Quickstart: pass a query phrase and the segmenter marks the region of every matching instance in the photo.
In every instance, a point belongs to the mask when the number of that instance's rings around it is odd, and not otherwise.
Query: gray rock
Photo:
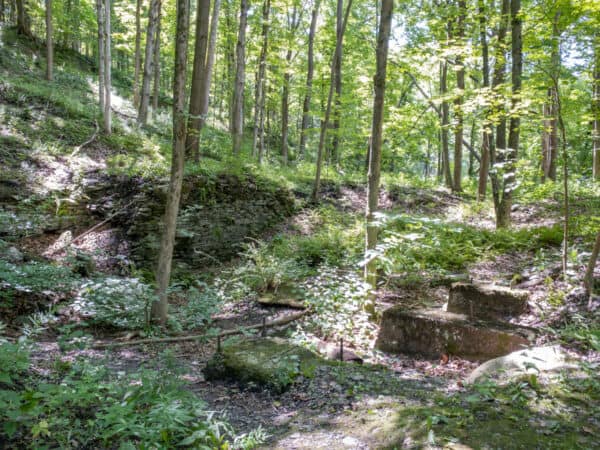
[[[515,352],[508,355],[490,360],[476,368],[465,380],[468,383],[474,383],[486,378],[492,378],[504,382],[529,374],[537,374],[542,373],[555,372],[567,369],[576,369],[577,367],[573,358],[562,349],[559,345],[553,346],[536,347]]]
[[[223,345],[222,353],[216,353],[208,363],[204,371],[207,380],[228,378],[246,382],[255,382],[266,386],[277,392],[284,392],[300,375],[309,378],[313,376],[317,366],[327,363],[314,353],[302,347],[291,344],[281,338],[250,338],[239,340],[232,340]]]
[[[536,336],[532,329],[504,324],[471,320],[465,315],[446,312],[439,310],[420,310],[408,311],[401,304],[383,311],[379,335],[375,346],[380,350],[392,353],[416,353],[432,357],[438,357],[442,354],[451,354],[474,360],[485,360],[505,355],[528,346]]]
[[[509,289],[511,288],[492,285],[480,285],[460,282],[452,285],[449,294],[449,299],[447,309],[450,312],[461,314],[465,314],[471,317],[494,320],[509,317],[517,316],[527,311],[527,304],[529,296],[529,292],[525,290]]]
[[[15,263],[19,263],[23,262],[24,258],[23,254],[16,248],[17,247],[12,246],[5,250],[7,251],[6,252],[4,258],[5,259],[9,262],[14,264]]]

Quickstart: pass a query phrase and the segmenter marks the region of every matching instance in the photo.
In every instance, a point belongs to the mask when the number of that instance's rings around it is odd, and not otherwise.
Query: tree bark
[[[160,85],[161,64],[160,57],[160,50],[161,42],[160,38],[161,30],[161,5],[159,5],[159,12],[157,20],[156,36],[154,42],[154,76],[153,85],[152,106],[152,110],[153,118],[156,119],[159,107]]]
[[[519,146],[520,130],[520,117],[518,113],[512,112],[510,120],[508,146],[506,153],[505,164],[506,171],[503,178],[503,187],[500,200],[496,214],[496,224],[497,228],[505,228],[510,226],[511,220],[510,216],[512,205],[513,193],[516,183],[516,164]],[[511,14],[511,46],[512,68],[511,81],[512,79],[512,93],[511,110],[516,111],[520,102],[522,67],[523,62],[522,55],[522,21],[520,15],[520,0],[511,0],[510,12]]]
[[[285,64],[286,64],[284,73],[281,110],[282,118],[282,128],[281,132],[282,140],[282,147],[281,152],[283,165],[287,165],[288,161],[288,134],[289,112],[289,89],[291,73],[289,72],[293,54],[290,46],[286,53]],[[293,8],[292,15],[288,17],[288,29],[289,33],[288,40],[288,46],[295,40],[296,31],[300,23],[301,18],[301,14],[298,10],[296,3]]]
[[[457,88],[458,92],[454,102],[455,120],[456,124],[455,128],[454,159],[453,192],[462,192],[462,156],[463,158],[462,146],[464,130],[464,116],[462,107],[465,85],[465,71],[463,61],[461,54],[464,37],[464,25],[466,5],[464,0],[459,0],[458,5],[457,32],[456,37],[460,48],[456,58],[456,68]]]
[[[384,107],[387,60],[393,8],[393,0],[382,0],[381,7],[381,14],[377,39],[376,62],[376,72],[374,80],[374,99],[369,162],[367,193],[366,220],[366,254],[365,277],[372,287],[376,288],[377,277],[376,270],[376,261],[370,254],[376,247],[378,235],[378,228],[376,224],[374,215],[378,208],[381,162],[382,132]],[[374,305],[370,305],[371,313],[374,312]]]
[[[259,65],[256,83],[255,96],[254,123],[252,149],[252,155],[257,157],[257,145],[260,139],[264,141],[263,137],[264,129],[264,119],[261,124],[261,117],[265,118],[262,110],[264,103],[262,100],[264,95],[266,70],[266,60],[268,48],[269,15],[270,11],[270,0],[264,0],[263,4],[262,19],[262,32],[261,30],[262,43],[259,61]],[[259,162],[262,160],[262,148],[258,155]]]
[[[557,96],[555,87],[552,81],[559,76],[558,70],[560,66],[559,37],[558,21],[560,17],[560,10],[554,15],[552,40],[551,61],[551,66],[550,71],[552,80],[547,92],[547,100],[543,107],[543,116],[544,114],[542,137],[542,183],[547,180],[556,181],[557,171],[556,163],[558,152],[557,108],[556,103]]]
[[[449,117],[449,105],[445,97],[447,93],[447,61],[445,60],[440,63],[440,93],[443,98],[441,106],[441,145],[442,161],[445,183],[448,188],[452,188],[453,184],[450,166],[449,145],[448,139]]]
[[[199,159],[199,144],[200,122],[202,110],[202,104],[201,93],[204,76],[205,78],[206,59],[208,43],[210,8],[210,0],[198,0],[196,15],[196,27],[194,57],[190,100],[186,142],[186,153],[188,158]]]
[[[506,150],[506,121],[503,97],[496,90],[504,83],[506,68],[506,54],[505,43],[508,26],[508,21],[510,9],[510,0],[502,0],[501,13],[501,17],[497,34],[497,41],[495,51],[495,64],[492,85],[495,97],[493,111],[499,118],[496,127],[496,131],[495,142],[490,142],[490,159],[494,170],[491,177],[492,191],[495,211],[497,216],[499,208],[500,202],[501,177],[499,176],[496,164],[501,163],[505,160]]]
[[[333,133],[331,147],[329,154],[329,163],[335,165],[338,158],[339,146],[340,138],[339,140],[340,126],[342,84],[342,69],[343,46],[336,55],[335,64],[334,63],[335,94],[333,127]],[[336,33],[340,32],[343,25],[341,16],[336,16]]]
[[[590,258],[587,265],[586,270],[584,277],[584,286],[586,293],[590,298],[589,304],[591,307],[591,296],[593,289],[593,277],[595,268],[600,252],[600,230],[596,237],[595,241]]]
[[[104,90],[105,94],[104,107],[104,127],[105,133],[110,135],[112,130],[111,92],[112,84],[112,74],[111,67],[112,69],[111,48],[111,5],[110,0],[104,0],[105,4],[105,12],[104,23],[105,27],[104,40],[105,47],[104,52],[104,61],[105,59],[104,68]]]
[[[247,21],[248,5],[248,0],[240,0],[240,14],[238,38],[236,48],[236,71],[232,107],[233,120],[232,121],[232,136],[233,146],[232,150],[234,155],[240,154],[243,136],[243,107],[245,76],[245,41]]]
[[[45,3],[46,36],[46,48],[47,52],[46,65],[46,78],[49,82],[53,80],[53,39],[52,16],[52,0],[46,0]]]
[[[299,148],[299,153],[300,159],[304,157],[309,120],[310,106],[311,101],[314,67],[314,41],[320,4],[320,0],[316,0],[313,8],[308,41],[307,72],[306,85],[306,90],[304,98]]]
[[[333,94],[335,83],[335,67],[337,56],[341,51],[343,41],[343,37],[347,23],[352,3],[352,0],[348,0],[343,22],[342,26],[336,34],[336,45],[331,64],[331,75],[330,86],[326,106],[324,119],[321,124],[319,143],[317,155],[315,180],[311,197],[313,202],[317,201],[319,197],[320,183],[322,164],[324,146],[327,128],[329,124]],[[337,15],[342,15],[343,0],[337,0]]]
[[[139,105],[139,96],[140,98],[139,86],[141,67],[141,14],[142,4],[143,0],[136,0],[136,16],[135,21],[136,25],[135,44],[134,69],[133,98],[133,104],[136,109]]]
[[[491,124],[488,117],[489,111],[486,110],[482,134],[482,143],[481,158],[478,185],[477,201],[482,201],[486,198],[487,182],[489,172],[490,160],[490,149],[492,145],[493,137],[493,133],[491,128]],[[484,89],[490,88],[489,69],[489,49],[487,39],[487,29],[486,10],[484,0],[478,0],[478,7],[480,31],[480,41],[482,49],[482,65],[483,85]]]
[[[30,19],[27,13],[26,8],[26,0],[16,0],[17,20],[17,34],[23,35],[27,37],[32,38],[33,36],[30,27]]]
[[[153,74],[153,65],[154,41],[156,37],[156,30],[158,23],[158,17],[160,10],[160,0],[151,0],[146,36],[146,43],[142,84],[137,121],[139,125],[146,125],[148,116],[148,112],[150,100],[150,93],[151,81]]]
[[[156,275],[158,300],[152,304],[151,319],[162,325],[166,324],[168,312],[168,299],[167,290],[169,286],[176,229],[176,224],[179,207],[183,177],[185,157],[186,122],[185,113],[185,97],[188,34],[189,24],[189,0],[177,0],[177,17],[173,88],[173,147],[171,169],[171,174],[164,218],[164,226],[161,240],[157,271]]]
[[[593,168],[592,172],[594,181],[600,181],[600,32],[597,32],[595,39],[594,63],[593,84],[593,95],[592,102],[593,124],[592,137],[593,143]]]
[[[104,18],[104,11],[103,0],[96,0],[97,19],[98,31],[98,75],[99,97],[99,105],[102,116],[104,114],[105,91],[104,84],[105,79],[104,70],[105,59],[104,55],[105,47],[105,40],[104,35],[105,31]]]

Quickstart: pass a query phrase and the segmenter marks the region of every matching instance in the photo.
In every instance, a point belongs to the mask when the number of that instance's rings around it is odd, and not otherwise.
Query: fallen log
[[[96,343],[90,347],[96,349],[111,348],[147,344],[188,341],[199,340],[205,338],[220,338],[243,333],[247,331],[278,326],[292,322],[312,312],[309,308],[303,311],[262,323],[230,330],[226,330],[216,335],[207,334],[169,337],[163,338],[151,338],[125,342],[114,342]]]

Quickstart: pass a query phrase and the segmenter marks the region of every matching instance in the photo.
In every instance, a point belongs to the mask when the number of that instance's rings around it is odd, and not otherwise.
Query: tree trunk
[[[376,289],[377,276],[376,271],[376,261],[370,253],[374,251],[377,243],[378,231],[374,215],[378,208],[381,161],[382,131],[384,108],[385,88],[387,59],[393,9],[393,0],[382,0],[380,21],[377,39],[376,62],[376,72],[374,80],[374,99],[369,162],[367,193],[366,220],[366,258],[368,262],[365,267],[365,279]],[[374,313],[374,305],[370,304],[370,312]]]
[[[590,298],[589,304],[591,307],[591,296],[593,289],[593,279],[595,267],[600,253],[600,230],[596,237],[595,243],[593,247],[591,255],[587,265],[586,271],[584,277],[584,286],[586,293]]]
[[[352,2],[352,0],[348,0],[343,22],[341,29],[337,30],[336,41],[336,45],[331,64],[331,78],[324,119],[321,124],[319,143],[317,154],[316,168],[316,172],[312,195],[312,201],[317,202],[319,195],[321,174],[323,154],[326,132],[328,126],[331,113],[331,107],[335,82],[335,64],[342,47],[343,41],[343,37],[347,23]],[[337,15],[342,15],[343,0],[337,0]]]
[[[506,120],[502,96],[496,90],[504,83],[506,68],[506,54],[505,43],[508,26],[508,20],[510,9],[510,0],[502,0],[501,13],[501,17],[497,34],[497,41],[495,51],[495,63],[492,87],[494,90],[496,105],[493,112],[499,117],[496,127],[496,140],[490,142],[490,158],[494,171],[491,176],[492,192],[495,211],[497,216],[499,210],[501,182],[502,178],[497,172],[497,168],[496,164],[501,163],[505,160],[506,150]]]
[[[449,106],[445,96],[447,93],[447,61],[443,60],[440,64],[440,93],[443,98],[441,108],[441,143],[442,147],[441,151],[442,155],[442,161],[445,183],[448,188],[452,188],[453,185],[450,164],[448,136],[449,118]]]
[[[105,5],[104,12],[105,12],[104,19],[105,30],[104,35],[104,42],[105,46],[104,51],[104,90],[105,94],[104,105],[104,129],[106,134],[111,134],[112,128],[111,94],[112,82],[112,76],[111,71],[112,67],[111,52],[111,5],[110,0],[104,0]]]
[[[264,0],[262,15],[262,29],[261,33],[262,41],[262,45],[259,60],[259,66],[257,76],[255,94],[254,124],[252,148],[252,155],[257,157],[257,145],[264,131],[260,118],[263,114],[262,108],[264,104],[262,100],[264,94],[266,70],[266,61],[268,46],[269,17],[270,9],[270,0]],[[260,161],[262,158],[262,150],[258,156]]]
[[[233,95],[235,80],[234,81],[235,69],[235,46],[232,29],[235,21],[233,17],[235,15],[234,8],[231,7],[234,0],[226,0],[226,9],[225,13],[227,29],[226,34],[226,51],[227,73],[227,101],[229,128],[230,133],[233,133],[233,120],[234,116],[233,111]]]
[[[313,8],[310,28],[308,40],[308,53],[306,86],[306,90],[304,98],[303,107],[301,129],[299,148],[299,154],[300,158],[304,157],[309,120],[310,106],[311,101],[314,67],[314,41],[320,4],[320,0],[316,0]]]
[[[281,152],[283,165],[287,165],[288,161],[288,135],[289,113],[289,89],[291,73],[290,72],[290,67],[292,60],[292,49],[289,47],[286,53],[284,77],[283,80],[282,103],[281,109],[282,117],[282,129],[281,133],[282,137],[282,147]],[[290,18],[288,14],[288,29],[289,33],[288,38],[288,46],[295,40],[296,31],[300,23],[301,17],[302,16],[295,4]]]
[[[342,62],[343,46],[336,55],[335,64],[334,63],[335,94],[333,127],[333,133],[330,154],[329,163],[335,165],[339,155],[339,143],[340,123],[341,105],[342,83]],[[340,32],[343,25],[341,15],[336,18],[336,33]]]
[[[46,48],[47,52],[46,69],[46,78],[49,82],[53,80],[53,39],[52,16],[52,0],[46,0],[45,3],[46,34]]]
[[[478,184],[477,201],[482,201],[486,198],[487,180],[489,172],[490,158],[490,149],[493,138],[493,133],[491,130],[491,124],[488,118],[489,111],[486,110],[482,134],[482,143],[481,158]],[[487,12],[485,6],[484,0],[478,0],[478,9],[480,29],[480,41],[482,49],[482,65],[483,85],[484,89],[490,88],[489,71],[489,51],[487,39],[487,23],[486,16]]]
[[[593,82],[593,95],[592,102],[593,124],[592,138],[593,142],[593,180],[600,181],[600,32],[598,32],[595,37],[594,65]]]
[[[206,59],[208,44],[209,23],[210,11],[210,0],[198,0],[196,15],[196,28],[194,57],[191,90],[189,106],[189,115],[187,127],[186,148],[186,154],[188,158],[193,156],[195,160],[199,158],[199,142],[200,123],[202,108],[202,104],[201,93],[203,81],[205,74]]]
[[[248,5],[248,0],[240,0],[240,14],[238,38],[236,48],[236,71],[232,107],[232,113],[233,117],[232,124],[232,136],[233,146],[232,150],[234,155],[240,154],[243,136],[243,107],[245,76],[245,41],[247,21]]]
[[[542,137],[542,183],[547,180],[556,181],[556,162],[558,150],[557,111],[556,101],[557,95],[553,82],[559,75],[558,71],[560,66],[559,43],[559,38],[558,21],[560,17],[560,12],[557,12],[554,17],[552,40],[551,63],[550,71],[552,80],[547,93],[547,101],[543,106],[543,116],[544,114]]]
[[[141,14],[142,4],[143,0],[136,0],[136,14],[135,21],[136,25],[135,44],[134,69],[133,98],[133,104],[136,109],[139,105],[139,96],[140,98],[139,86],[141,67]]]
[[[511,115],[510,121],[509,132],[508,147],[506,152],[505,165],[506,172],[503,177],[503,188],[501,193],[501,197],[496,214],[496,224],[497,228],[505,228],[510,226],[511,219],[510,216],[512,205],[513,192],[516,184],[516,164],[519,146],[520,130],[520,116],[516,113]],[[522,69],[522,23],[520,15],[520,0],[511,0],[511,32],[512,82],[512,93],[511,110],[516,111],[520,100]]]
[[[456,73],[458,93],[454,102],[455,120],[456,124],[455,128],[454,159],[453,192],[462,192],[462,158],[463,154],[462,150],[462,146],[464,130],[464,116],[462,108],[463,98],[465,86],[465,70],[462,57],[459,53],[456,57]],[[465,0],[458,0],[458,6],[459,10],[457,24],[457,33],[456,37],[459,44],[462,46],[464,38],[464,24],[466,7]]]
[[[281,153],[282,159],[282,164],[287,166],[288,160],[288,133],[289,111],[289,90],[290,78],[289,65],[291,64],[292,54],[292,50],[288,48],[286,55],[286,68],[283,80],[282,103],[281,109],[282,117],[282,133],[281,131],[282,147]]]
[[[104,35],[105,31],[104,18],[104,9],[103,0],[96,0],[98,35],[98,75],[99,97],[99,105],[102,115],[104,115],[105,90],[104,85],[105,79],[104,70],[105,58],[104,54],[105,50],[105,39]]]
[[[23,35],[27,37],[32,38],[33,36],[30,27],[30,19],[27,13],[26,8],[26,0],[16,0],[17,20],[17,34]]]
[[[158,300],[152,304],[151,318],[162,325],[166,324],[168,311],[168,298],[167,291],[170,279],[173,252],[175,240],[176,224],[179,207],[184,170],[186,129],[185,106],[185,98],[188,32],[189,24],[189,0],[177,0],[177,14],[176,37],[174,69],[173,96],[173,147],[171,169],[171,174],[164,218],[164,226],[161,240],[157,271],[156,275]]]
[[[160,86],[160,74],[161,70],[160,57],[160,50],[161,42],[160,38],[161,30],[161,5],[159,5],[159,12],[157,20],[156,36],[154,41],[154,82],[152,100],[152,108],[153,118],[156,119],[158,111],[159,106]]]
[[[151,81],[153,74],[153,64],[154,42],[156,35],[156,31],[158,23],[158,17],[160,10],[160,0],[151,0],[146,36],[146,44],[144,60],[144,66],[139,108],[137,121],[139,125],[146,125],[147,121],[150,98],[150,93]]]

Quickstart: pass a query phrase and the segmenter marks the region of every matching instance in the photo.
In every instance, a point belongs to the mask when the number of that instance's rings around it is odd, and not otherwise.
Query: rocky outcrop
[[[284,392],[299,376],[312,377],[316,368],[321,364],[327,363],[316,354],[302,347],[288,343],[286,340],[277,338],[249,338],[245,339],[235,339],[224,345],[221,351],[216,353],[208,363],[204,371],[206,379],[232,379],[244,382],[252,382],[266,386],[276,392]]]
[[[439,310],[420,310],[408,311],[400,305],[388,309],[383,313],[379,335],[376,345],[378,349],[393,353],[415,353],[437,358],[442,354],[447,354],[459,356],[473,360],[485,360],[505,355],[528,346],[535,336],[531,329],[503,324],[470,320],[466,315],[452,313]]]
[[[512,380],[528,374],[545,374],[567,370],[578,369],[571,356],[563,349],[557,345],[555,346],[536,347],[511,353],[508,355],[490,360],[479,366],[469,375],[465,381],[469,383],[474,383],[487,378],[492,378],[498,381],[504,382]]]
[[[517,316],[526,312],[529,295],[528,291],[512,289],[506,287],[491,285],[482,285],[460,282],[452,285],[450,290],[447,311],[455,313],[462,314],[479,319],[499,320],[504,318]]]

